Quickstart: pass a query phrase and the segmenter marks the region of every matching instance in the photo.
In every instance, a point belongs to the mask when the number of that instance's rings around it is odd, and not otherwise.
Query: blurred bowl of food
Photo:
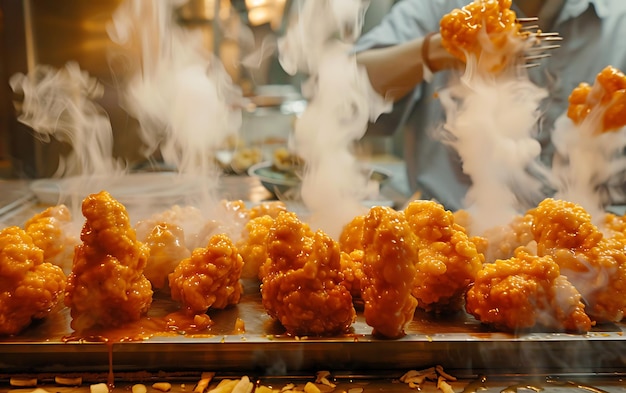
[[[275,162],[265,161],[250,167],[248,171],[249,176],[256,177],[266,189],[278,197],[286,197],[290,199],[298,197],[301,183],[301,168],[297,166],[293,167],[275,165]],[[369,165],[364,165],[363,171],[369,174],[370,185],[377,192],[392,176],[391,172],[381,168],[377,168]]]

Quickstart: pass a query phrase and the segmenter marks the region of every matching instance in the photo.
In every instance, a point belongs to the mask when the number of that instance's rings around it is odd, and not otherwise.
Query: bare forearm
[[[402,44],[389,47],[368,50],[357,54],[357,62],[365,67],[372,85],[377,92],[387,99],[396,101],[404,96],[424,80],[424,60],[422,56],[422,47],[424,43],[424,38],[420,37]],[[441,45],[440,34],[435,34],[430,39],[427,56],[432,71],[436,72],[454,66],[457,62]]]

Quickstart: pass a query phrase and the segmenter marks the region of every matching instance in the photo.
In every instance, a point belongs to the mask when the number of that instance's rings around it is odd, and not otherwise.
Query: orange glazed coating
[[[571,202],[547,199],[528,212],[534,217],[533,230],[539,255],[550,255],[560,267],[562,274],[566,275],[582,295],[587,305],[586,312],[597,322],[620,321],[626,311],[626,277],[626,236],[621,235],[605,238],[602,233],[591,221],[591,216],[580,206]]]
[[[445,210],[442,205],[433,201],[418,200],[410,203],[403,212],[412,230],[416,234],[419,251],[417,266],[417,272],[412,291],[413,296],[418,300],[418,307],[431,311],[458,311],[462,309],[465,291],[474,280],[476,274],[481,268],[484,261],[484,255],[478,252],[476,246],[468,237],[463,227],[455,223],[452,212]]]
[[[283,211],[287,211],[287,208],[284,202],[280,201],[265,201],[253,206],[249,210],[249,218],[252,219],[263,216],[269,216],[274,219],[279,213]]]
[[[190,252],[185,243],[184,232],[182,228],[176,225],[168,223],[158,223],[152,230],[143,241],[150,250],[149,257],[144,272],[145,277],[150,281],[154,290],[164,289],[168,282],[168,275],[173,272],[177,265],[184,259],[190,257]]]
[[[282,212],[277,217],[268,234],[267,245],[268,258],[263,268],[264,273],[261,286],[262,302],[269,315],[281,323],[290,335],[325,336],[346,333],[350,328],[356,317],[350,293],[342,283],[344,278],[341,268],[341,256],[338,243],[321,230],[313,232],[308,225],[300,221],[294,212]]]
[[[44,251],[44,260],[59,266],[68,272],[71,267],[75,244],[77,246],[78,240],[69,235],[67,231],[71,221],[71,214],[68,208],[64,205],[58,205],[47,208],[43,211],[33,216],[24,224],[24,228],[31,237],[35,245]]]
[[[593,86],[583,82],[570,93],[569,100],[569,105],[567,113],[568,117],[576,124],[580,124],[594,113],[601,115],[601,124],[597,125],[594,131],[601,132],[616,131],[626,126],[626,75],[615,67],[607,66],[597,75]]]
[[[195,248],[190,257],[180,262],[169,278],[172,299],[181,302],[188,314],[204,314],[209,308],[222,309],[239,302],[243,289],[239,281],[243,265],[243,261],[236,248],[228,236],[224,234],[218,234],[211,237],[208,245],[204,248]]]
[[[82,202],[82,213],[86,219],[81,232],[82,243],[76,247],[72,270],[69,276],[64,301],[71,310],[72,328],[79,332],[92,328],[101,328],[121,326],[129,322],[135,321],[148,311],[152,300],[152,291],[150,283],[143,274],[149,254],[149,248],[136,239],[136,234],[130,223],[126,208],[105,191],[87,196]]]
[[[544,255],[555,249],[565,249],[581,251],[587,250],[594,246],[601,240],[603,235],[591,221],[591,216],[581,206],[569,201],[558,200],[551,198],[546,198],[536,207],[528,211],[533,220],[532,232],[538,248],[539,255]]]
[[[466,298],[466,310],[480,321],[504,330],[513,331],[531,329],[539,326],[559,331],[586,332],[591,329],[592,324],[584,309],[580,294],[572,284],[568,282],[566,277],[560,274],[559,267],[549,256],[540,257],[530,254],[525,248],[521,247],[515,251],[515,256],[507,260],[498,260],[493,263],[486,264],[478,274],[475,282],[468,292]]]
[[[367,324],[373,327],[373,333],[379,335],[390,338],[397,338],[404,335],[404,329],[412,319],[418,302],[411,294],[416,274],[416,266],[418,255],[418,241],[416,236],[412,231],[403,213],[388,207],[374,206],[365,217],[363,232],[364,253],[363,258],[363,276],[361,282],[361,295],[364,302],[364,314]]]
[[[462,8],[454,10],[443,17],[440,22],[440,31],[442,39],[442,45],[450,54],[467,63],[467,55],[472,56],[478,59],[489,56],[487,63],[490,71],[497,71],[507,62],[508,57],[518,53],[521,43],[528,37],[520,32],[521,25],[516,20],[516,13],[510,9],[512,0],[475,0]]]
[[[0,230],[0,335],[8,335],[17,334],[30,325],[32,320],[45,318],[59,302],[62,297],[66,282],[66,278],[61,268],[50,263],[44,262],[44,252],[34,244],[32,239],[25,231],[18,227],[12,226]]]
[[[261,279],[263,274],[261,269],[267,258],[267,237],[274,220],[270,215],[263,215],[252,219],[246,223],[241,240],[236,244],[244,263],[241,275],[244,278],[252,278]]]
[[[342,251],[350,253],[355,250],[362,250],[363,248],[362,240],[363,234],[363,225],[365,217],[362,215],[357,215],[347,224],[343,228],[339,238],[339,243]]]

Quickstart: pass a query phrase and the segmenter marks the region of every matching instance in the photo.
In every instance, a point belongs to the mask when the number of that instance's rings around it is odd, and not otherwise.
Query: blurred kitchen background
[[[39,63],[61,68],[69,61],[76,61],[80,67],[105,85],[104,95],[98,102],[109,115],[114,135],[114,156],[139,165],[144,158],[139,154],[140,142],[137,132],[138,125],[120,106],[107,54],[112,44],[106,31],[106,26],[115,10],[124,0],[0,0],[0,78],[2,82],[2,91],[0,95],[0,177],[26,179],[52,176],[56,170],[59,157],[67,153],[68,146],[56,141],[44,143],[36,139],[29,128],[17,121],[15,102],[19,100],[8,85],[9,78],[16,73],[26,74]],[[282,71],[275,52],[251,69],[240,66],[240,61],[265,42],[272,42],[283,32],[289,16],[298,10],[297,0],[183,0],[175,11],[176,22],[188,28],[201,30],[208,49],[219,55],[229,74],[248,96],[258,99],[258,107],[244,113],[243,132],[268,138],[284,136],[291,130],[294,116],[306,106],[299,94],[300,76],[291,77]],[[398,150],[394,137],[382,136],[372,133],[363,139],[363,149],[371,154],[392,155]],[[392,5],[393,0],[372,0],[365,17],[364,32],[376,25]]]

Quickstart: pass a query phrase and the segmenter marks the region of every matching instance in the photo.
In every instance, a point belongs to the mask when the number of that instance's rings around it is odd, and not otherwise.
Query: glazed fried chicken
[[[528,212],[534,217],[532,230],[537,244],[538,255],[550,255],[559,266],[562,274],[566,276],[581,294],[586,305],[586,313],[597,322],[621,321],[626,311],[626,299],[623,295],[626,290],[626,240],[625,236],[604,237],[603,233],[592,223],[591,216],[580,206],[574,203],[550,198],[543,201],[535,208]]]
[[[347,332],[356,318],[356,314],[349,291],[342,283],[344,278],[341,269],[341,256],[338,243],[321,230],[313,232],[308,225],[300,221],[295,213],[283,212],[278,215],[270,229],[267,240],[267,248],[268,258],[264,266],[261,288],[262,302],[269,315],[280,322],[290,335],[328,336]]]
[[[12,226],[0,230],[0,335],[10,335],[17,334],[30,325],[33,320],[45,318],[60,301],[62,297],[66,282],[66,278],[61,268],[53,264],[44,261],[44,252],[34,244],[33,240],[25,231],[18,227]]]
[[[255,278],[262,279],[263,273],[262,268],[267,258],[267,239],[270,229],[274,222],[274,219],[268,215],[264,215],[251,219],[246,225],[241,240],[236,244],[239,252],[243,259],[244,263],[243,269],[241,274],[243,278]]]
[[[243,261],[231,239],[226,234],[218,234],[211,237],[207,246],[194,249],[190,257],[180,262],[173,272],[169,276],[169,280],[172,299],[180,302],[188,314],[205,314],[209,308],[222,309],[239,302],[243,289],[239,281],[243,265]]]
[[[606,66],[596,77],[593,86],[584,82],[574,89],[572,91],[569,97],[569,105],[567,113],[568,117],[577,125],[589,118],[599,124],[595,127],[597,133],[616,131],[626,126],[626,116],[623,114],[626,109],[626,75],[615,67],[611,66]],[[595,117],[591,114],[595,112]]]
[[[191,253],[185,244],[183,229],[179,226],[167,223],[158,223],[145,238],[140,240],[149,248],[149,257],[144,272],[144,276],[149,280],[152,285],[153,290],[160,290],[167,287],[168,281],[168,277],[174,270],[182,260],[189,257]]]
[[[484,255],[478,252],[476,246],[468,237],[463,227],[455,223],[453,213],[446,210],[438,202],[418,200],[410,203],[404,210],[405,217],[411,228],[417,237],[418,253],[417,272],[412,291],[413,296],[418,300],[418,306],[428,311],[458,311],[462,309],[465,292],[481,268],[484,261]]]
[[[515,12],[511,10],[512,0],[475,0],[460,9],[455,9],[440,20],[441,45],[454,56],[467,63],[470,57],[477,60],[482,68],[493,73],[502,69],[511,59],[515,58],[523,46],[527,36],[521,32],[521,25],[517,22]]]
[[[148,311],[152,301],[152,291],[150,283],[143,274],[149,254],[149,248],[137,240],[135,230],[131,227],[126,208],[105,191],[87,196],[82,202],[82,213],[86,219],[81,232],[82,243],[76,247],[72,271],[68,278],[64,302],[71,310],[72,321],[70,326],[79,333],[92,328],[116,327],[137,320]]]
[[[374,206],[365,217],[363,229],[363,276],[361,282],[361,295],[364,302],[364,314],[367,324],[373,327],[374,334],[389,338],[398,338],[404,335],[404,329],[412,319],[418,302],[411,294],[416,275],[416,265],[418,257],[418,239],[411,229],[403,213],[388,207]]]
[[[45,209],[45,210],[31,217],[24,225],[24,229],[32,239],[35,245],[43,250],[44,254],[44,260],[60,267],[68,274],[71,270],[74,248],[78,243],[78,239],[71,234],[71,229],[72,219],[70,211],[65,205],[57,205]]]
[[[559,265],[549,256],[539,257],[530,253],[527,249],[520,247],[515,252],[514,257],[506,260],[500,260],[487,264],[479,271],[475,282],[466,295],[466,310],[481,322],[506,331],[515,331],[532,329],[537,327],[559,331],[588,332],[593,324],[585,312],[585,307],[581,300],[581,295],[565,276],[560,274]]]

